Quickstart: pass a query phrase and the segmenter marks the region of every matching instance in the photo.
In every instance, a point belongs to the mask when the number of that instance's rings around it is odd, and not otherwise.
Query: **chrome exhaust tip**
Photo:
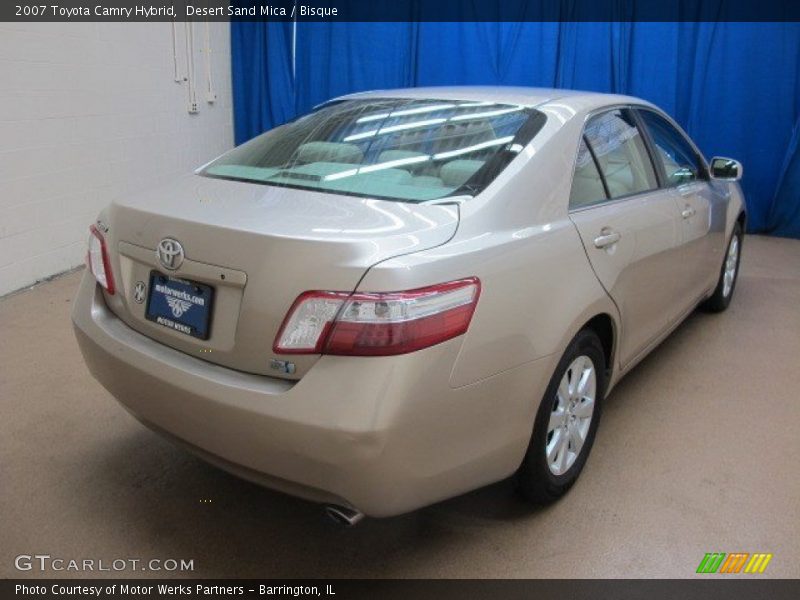
[[[355,509],[347,507],[334,505],[327,505],[325,508],[325,513],[336,523],[345,527],[353,527],[364,518],[364,514]]]

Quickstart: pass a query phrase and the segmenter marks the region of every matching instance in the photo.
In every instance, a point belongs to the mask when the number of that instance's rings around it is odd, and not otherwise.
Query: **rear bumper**
[[[257,483],[314,501],[346,504],[378,518],[403,513],[502,479],[516,471],[527,446],[537,405],[547,381],[550,360],[544,359],[453,390],[448,382],[462,340],[456,339],[422,351],[396,357],[357,358],[325,356],[298,382],[244,373],[215,365],[165,346],[134,331],[110,312],[93,278],[85,274],[71,315],[80,347],[91,374],[133,414],[151,428],[181,442],[212,463]],[[269,355],[269,340],[265,342],[265,361]]]

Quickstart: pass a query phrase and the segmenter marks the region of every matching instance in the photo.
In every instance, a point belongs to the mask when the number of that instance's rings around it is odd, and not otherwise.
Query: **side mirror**
[[[710,167],[711,176],[716,179],[731,181],[736,181],[740,180],[743,174],[743,168],[740,162],[730,158],[722,157],[716,157],[712,159]]]

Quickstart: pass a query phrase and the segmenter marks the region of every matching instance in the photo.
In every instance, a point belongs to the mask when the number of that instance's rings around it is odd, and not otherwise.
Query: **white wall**
[[[118,195],[127,194],[193,169],[232,146],[229,28],[227,23],[210,23],[212,76],[218,99],[211,105],[206,100],[205,23],[194,23],[195,65],[199,114],[188,114],[188,83],[174,81],[172,26],[168,23],[0,23],[0,296],[82,263],[88,228],[101,208]],[[181,75],[187,74],[184,23],[178,23],[178,59]]]

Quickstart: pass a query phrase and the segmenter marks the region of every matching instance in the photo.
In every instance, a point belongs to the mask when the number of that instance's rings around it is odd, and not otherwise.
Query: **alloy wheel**
[[[724,297],[728,297],[732,290],[737,268],[739,253],[739,241],[738,236],[733,235],[729,247],[726,258],[723,279],[723,288],[722,292]]]
[[[573,360],[565,372],[558,387],[549,419],[545,449],[548,468],[555,475],[561,476],[572,467],[579,455],[589,432],[594,411],[597,389],[597,379],[594,364],[588,356],[582,355]]]

